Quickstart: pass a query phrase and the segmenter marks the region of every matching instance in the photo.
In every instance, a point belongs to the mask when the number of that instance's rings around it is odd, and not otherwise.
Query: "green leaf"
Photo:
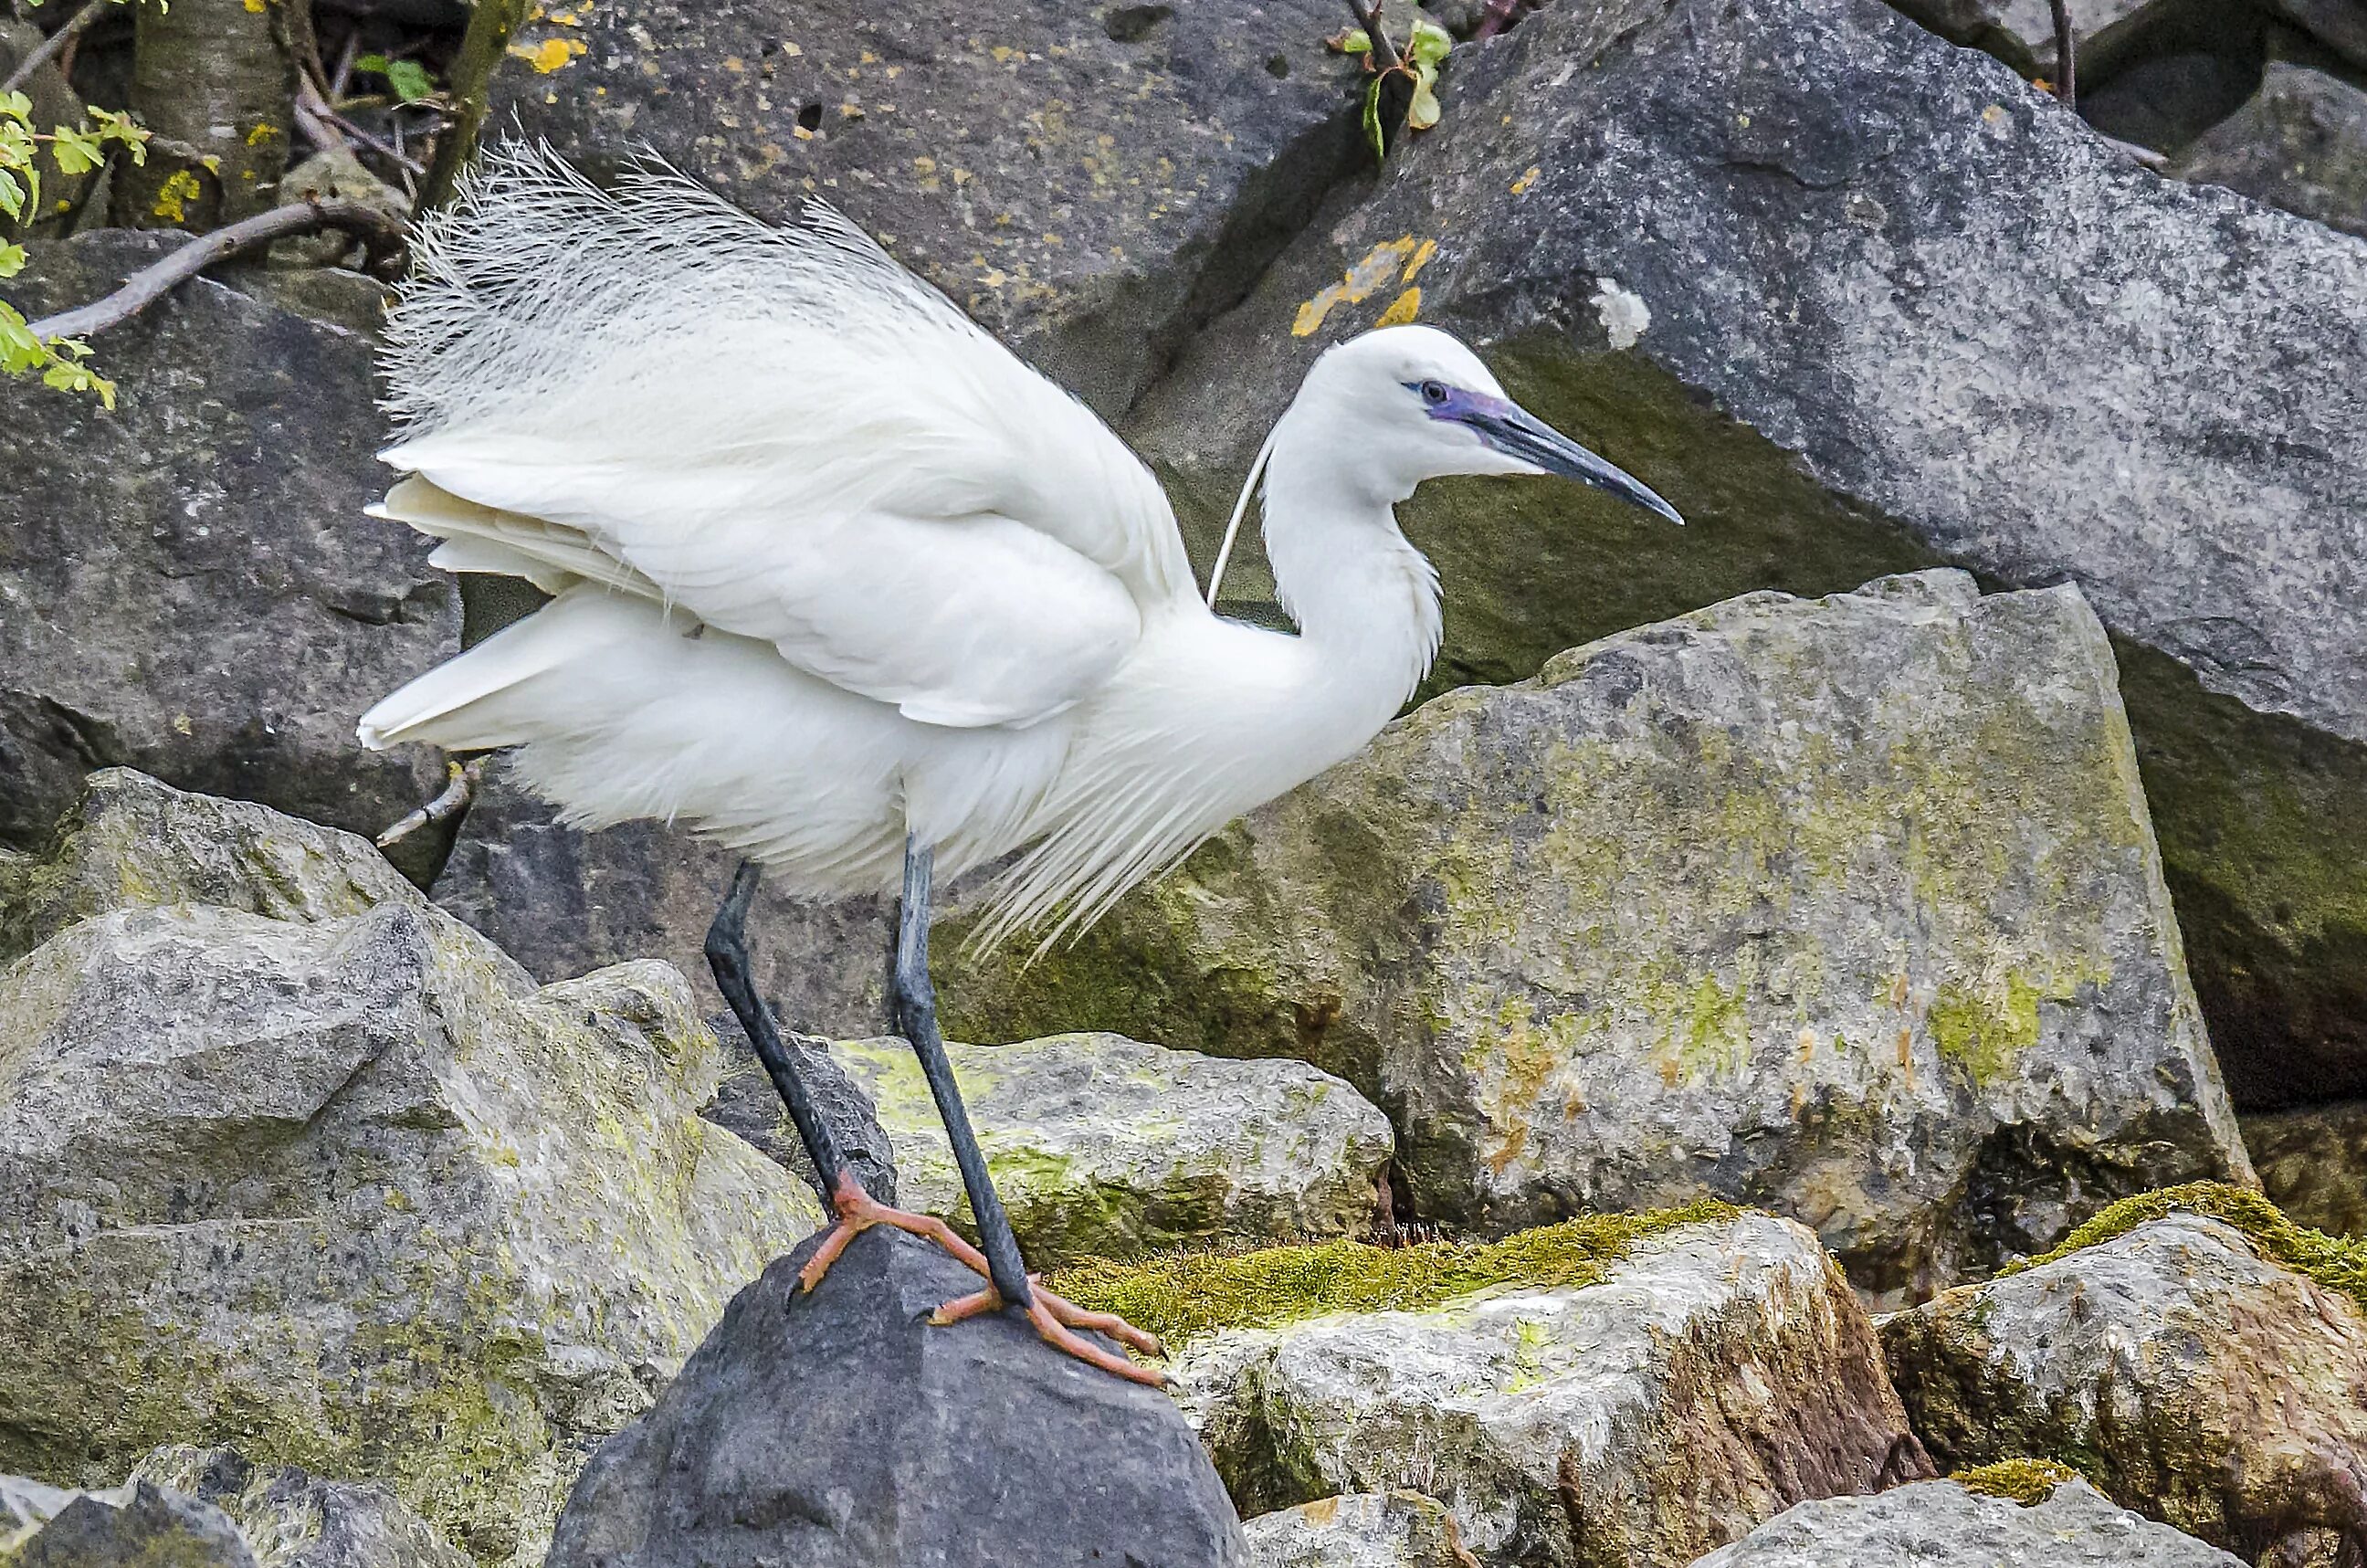
[[[27,253],[21,244],[0,244],[0,279],[13,278],[22,271],[28,260]]]
[[[16,175],[6,169],[0,169],[0,212],[13,219],[22,218],[27,192]]]
[[[21,121],[29,121],[32,107],[29,97],[19,90],[0,94],[0,118],[11,119]]]
[[[436,90],[434,77],[425,67],[411,60],[392,60],[382,54],[373,53],[358,56],[354,62],[355,69],[383,76],[399,100],[407,103],[429,97]]]
[[[31,333],[24,316],[5,302],[0,302],[0,370],[21,372],[45,362],[49,357],[39,340]]]
[[[104,162],[106,154],[98,139],[90,133],[62,126],[56,127],[50,148],[60,172],[67,176],[77,176],[99,167]]]
[[[1373,47],[1370,38],[1365,30],[1360,28],[1347,30],[1331,42],[1340,52],[1347,54],[1370,54]]]
[[[1413,24],[1407,53],[1410,60],[1419,64],[1433,67],[1446,57],[1453,46],[1453,38],[1443,27],[1426,19],[1417,19]]]
[[[1379,102],[1383,79],[1376,74],[1365,86],[1362,114],[1362,124],[1374,152],[1377,165],[1386,162],[1386,140],[1379,116]]]
[[[1407,119],[1408,128],[1416,131],[1426,131],[1435,126],[1441,117],[1441,107],[1431,80],[1418,80],[1410,104]]]

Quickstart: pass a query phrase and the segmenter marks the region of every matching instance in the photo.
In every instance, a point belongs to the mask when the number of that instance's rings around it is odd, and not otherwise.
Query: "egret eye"
[[[1449,392],[1444,384],[1435,380],[1426,380],[1420,384],[1419,392],[1427,404],[1434,407],[1443,405],[1448,401]]]

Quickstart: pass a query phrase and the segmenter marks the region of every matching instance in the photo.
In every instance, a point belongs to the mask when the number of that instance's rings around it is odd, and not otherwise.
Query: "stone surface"
[[[1743,1540],[1699,1560],[1693,1568],[1894,1568],[1911,1562],[1918,1568],[1993,1568],[2005,1563],[2045,1564],[2047,1568],[2237,1568],[2242,1560],[2115,1506],[2081,1482],[2067,1483],[2045,1502],[2031,1506],[1974,1494],[1949,1482],[1937,1482],[1894,1489],[1875,1496],[1812,1502],[1793,1508]]]
[[[1576,1211],[1666,1207],[1703,1193],[1779,1209],[1816,1227],[1870,1290],[1915,1295],[2048,1245],[2108,1199],[2202,1173],[2249,1176],[2185,976],[2101,630],[2069,587],[1982,597],[1961,573],[1885,580],[1819,602],[1757,595],[1572,652],[1531,683],[1436,699],[1353,760],[1224,832],[1173,876],[1135,894],[1084,940],[1024,969],[1003,959],[943,978],[948,1028],[974,1039],[1023,1037],[1051,1018],[1236,1055],[1297,1055],[1346,1078],[1388,1112],[1399,1131],[1399,1176],[1418,1216],[1501,1230]]]
[[[78,1485],[108,1481],[161,1441],[232,1442],[258,1461],[380,1480],[481,1562],[534,1561],[572,1471],[597,1441],[639,1413],[742,1283],[820,1219],[811,1196],[759,1153],[697,1118],[722,1064],[678,974],[657,962],[623,966],[539,991],[491,946],[403,887],[355,912],[370,890],[293,851],[242,855],[259,884],[277,867],[299,867],[266,914],[232,885],[228,906],[170,900],[129,876],[122,893],[0,971],[0,1468]],[[236,882],[200,867],[181,881],[196,891]],[[202,820],[254,820],[217,802],[192,803]],[[322,835],[288,824],[289,845]]]
[[[555,8],[520,31],[495,108],[595,169],[649,145],[764,218],[783,219],[810,194],[842,207],[905,260],[1105,413],[1125,408],[1198,324],[1233,301],[1360,153],[1354,137],[1353,62],[1323,46],[1342,26],[1338,7],[1319,0],[1208,0],[1199,4],[1077,6],[1063,0],[952,0],[919,10],[846,0],[749,0],[721,7],[689,0],[636,0],[585,9]]]
[[[355,744],[353,722],[373,699],[455,650],[459,606],[449,578],[425,566],[425,543],[402,526],[361,516],[383,486],[369,340],[201,278],[103,337],[94,362],[119,386],[116,412],[17,377],[0,387],[0,840],[22,847],[38,840],[96,767],[132,765],[185,787],[258,801],[323,823],[374,833],[441,788],[441,766],[416,747],[376,756]],[[0,292],[30,317],[96,299],[173,242],[102,231],[34,249],[31,266]]]
[[[382,1484],[326,1480],[292,1466],[257,1467],[232,1449],[169,1446],[153,1452],[138,1467],[134,1479],[153,1481],[221,1509],[239,1529],[260,1568],[471,1568],[471,1561]]]
[[[83,1492],[60,1499],[50,1517],[17,1541],[7,1560],[10,1568],[256,1568],[256,1559],[231,1520],[214,1506],[147,1481],[136,1480],[113,1494]]]
[[[879,1227],[861,1234],[810,1295],[796,1279],[808,1248],[776,1263],[742,1292],[650,1413],[605,1446],[580,1479],[554,1540],[549,1568],[636,1568],[770,1561],[807,1568],[1031,1568],[1037,1563],[1141,1563],[1146,1568],[1234,1568],[1248,1562],[1238,1522],[1206,1454],[1167,1396],[1056,1353],[1013,1314],[993,1314],[940,1329],[925,1322],[937,1304],[975,1289],[978,1278],[931,1244]]]
[[[1446,585],[1445,642],[1432,687],[1526,677],[1557,650],[1759,587],[1817,595],[1946,557],[2008,586],[2078,582],[2118,639],[2140,755],[2197,971],[2225,975],[2203,999],[2243,1101],[2367,1095],[2367,249],[2318,225],[2142,170],[1998,64],[1940,40],[1868,0],[1693,8],[1657,0],[1558,0],[1512,33],[1454,60],[1442,132],[1401,148],[1385,182],[1342,187],[1248,298],[1193,345],[1125,428],[1170,481],[1204,563],[1260,440],[1315,353],[1399,308],[1467,336],[1525,404],[1643,478],[1687,516],[1682,532],[1576,485],[1470,480],[1427,485],[1400,514]],[[1228,591],[1253,597],[1266,585],[1251,550]]]
[[[2272,61],[2256,95],[2243,108],[2205,133],[2171,165],[2170,172],[2188,179],[2218,185],[2355,235],[2367,237],[2367,93],[2335,76],[2298,64]]]
[[[2243,1134],[2265,1196],[2296,1222],[2335,1235],[2367,1235],[2367,1103],[2353,1101],[2292,1111],[2257,1114],[2241,1119]]]
[[[2367,9],[2353,0],[2269,0],[2267,9],[2296,27],[2355,67],[2367,68]]]
[[[1434,1499],[1409,1489],[1331,1497],[1269,1513],[1244,1522],[1244,1530],[1255,1568],[1478,1568],[1478,1562],[1463,1547],[1452,1514]]]
[[[1091,1256],[1125,1259],[1190,1245],[1255,1244],[1358,1234],[1371,1227],[1392,1145],[1388,1120],[1346,1084],[1298,1061],[1226,1061],[1105,1034],[1075,1034],[991,1046],[947,1045],[956,1077],[999,1192],[1031,1267],[1048,1268]],[[832,1044],[833,1056],[871,1096],[893,1147],[905,1207],[946,1217],[973,1235],[968,1200],[925,1079],[906,1042],[891,1038]]]
[[[1952,1470],[2022,1454],[2075,1461],[2115,1499],[2256,1562],[2332,1564],[2367,1532],[2367,1499],[2357,1481],[2367,1447],[2367,1315],[2345,1294],[2264,1258],[2241,1231],[2217,1219],[2177,1213],[2027,1271],[1958,1290],[1886,1320],[1881,1331],[1893,1378],[1920,1437],[1942,1465]]]
[[[1676,1568],[1802,1499],[1855,1492],[1928,1473],[1881,1368],[1872,1328],[1846,1282],[1811,1234],[1790,1222],[1747,1213],[1723,1222],[1682,1227],[1638,1243],[1599,1284],[1566,1290],[1498,1290],[1423,1311],[1319,1317],[1276,1329],[1226,1331],[1183,1348],[1173,1369],[1179,1400],[1202,1431],[1234,1496],[1251,1515],[1341,1493],[1413,1487],[1448,1506],[1468,1551],[1492,1568]]]
[[[704,937],[733,873],[736,856],[650,822],[588,834],[560,824],[554,809],[515,786],[497,761],[493,767],[432,889],[436,901],[548,983],[638,957],[658,957],[677,965],[711,1006],[720,1006],[703,951]],[[894,938],[892,901],[865,898],[825,903],[795,899],[761,884],[746,929],[759,993],[772,1000],[786,1028],[847,1039],[875,1032],[887,1022],[886,983]]]
[[[2052,11],[2047,0],[1892,0],[1899,11],[1952,41],[1988,52],[2025,77],[2052,78],[2055,74],[2056,45]],[[2143,28],[2148,15],[2169,10],[2175,0],[2102,0],[2072,7],[2077,66],[2084,81],[2101,64],[2109,66],[2125,40]]]
[[[829,1184],[818,1174],[780,1096],[734,1015],[727,1011],[709,1018],[708,1025],[724,1045],[729,1064],[702,1116],[737,1135],[827,1199]],[[847,1164],[872,1197],[892,1206],[900,1200],[896,1154],[868,1090],[832,1056],[830,1040],[784,1032],[783,1041],[797,1061],[800,1078],[829,1127]]]

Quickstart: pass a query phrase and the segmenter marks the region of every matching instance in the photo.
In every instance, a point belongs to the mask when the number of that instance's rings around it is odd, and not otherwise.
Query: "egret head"
[[[1420,325],[1400,325],[1371,331],[1330,349],[1310,371],[1300,397],[1320,399],[1353,437],[1359,454],[1392,471],[1385,477],[1409,494],[1421,481],[1449,475],[1550,474],[1572,478],[1681,525],[1682,517],[1648,486],[1515,404],[1473,351],[1442,330]]]

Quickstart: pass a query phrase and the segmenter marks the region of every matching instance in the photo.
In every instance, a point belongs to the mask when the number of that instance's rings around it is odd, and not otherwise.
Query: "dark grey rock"
[[[662,957],[681,969],[710,1008],[720,1005],[703,950],[705,936],[734,870],[736,856],[656,824],[632,824],[591,835],[560,824],[554,809],[511,783],[498,761],[491,767],[432,891],[437,903],[487,937],[546,983],[639,957]],[[786,1028],[856,1038],[879,1032],[887,1018],[886,983],[893,942],[893,901],[867,898],[817,903],[761,885],[747,927],[758,993],[771,998]]]
[[[142,1480],[135,1483],[120,1503],[88,1493],[75,1497],[20,1545],[9,1559],[10,1568],[256,1568],[255,1558],[236,1528],[219,1508]]]
[[[1207,1455],[1168,1395],[1096,1370],[1045,1346],[1025,1323],[1006,1312],[941,1329],[925,1322],[936,1305],[979,1287],[978,1278],[929,1244],[881,1227],[861,1234],[810,1296],[798,1290],[797,1272],[813,1244],[774,1264],[740,1296],[649,1414],[605,1445],[582,1474],[557,1528],[549,1568],[643,1568],[771,1562],[808,1568],[1011,1568],[1093,1563],[1162,1568],[1243,1564],[1247,1544]]]
[[[141,1462],[134,1478],[171,1486],[222,1511],[238,1527],[261,1568],[471,1568],[472,1561],[381,1484],[326,1479],[293,1466],[257,1466],[232,1449],[202,1449],[182,1445],[160,1449]]]
[[[2297,1223],[2336,1235],[2367,1236],[2367,1102],[2351,1101],[2293,1110],[2249,1115],[2241,1119],[2242,1132],[2265,1196]]]
[[[2335,76],[2298,64],[2280,62],[2270,63],[2258,94],[2240,110],[2205,133],[2170,168],[2180,177],[2221,186],[2355,235],[2367,237],[2367,93]]]
[[[2367,68],[2367,6],[2357,0],[2267,0],[2267,8],[2357,67]]]
[[[25,846],[40,839],[94,767],[130,764],[182,787],[260,801],[315,821],[371,833],[441,788],[441,765],[417,748],[369,755],[354,742],[353,722],[374,699],[453,652],[459,614],[450,578],[425,567],[425,543],[402,526],[361,515],[384,481],[371,455],[385,432],[373,403],[369,341],[200,278],[98,341],[95,363],[120,387],[117,411],[13,377],[0,386],[0,841]],[[92,300],[175,242],[103,231],[35,249],[31,267],[0,292],[30,316]]]
[[[1336,0],[1194,0],[1194,4],[1077,4],[1072,0],[949,0],[923,7],[868,0],[622,0],[592,7],[560,8],[522,29],[497,92],[497,110],[595,169],[647,143],[760,216],[781,219],[810,194],[838,203],[905,260],[1105,413],[1126,407],[1192,329],[1238,297],[1337,176],[1360,159],[1350,89],[1357,66],[1323,46],[1346,20]]]
[[[1446,585],[1445,642],[1432,687],[1526,677],[1558,650],[1761,587],[1818,595],[1946,558],[2010,585],[2077,582],[2115,636],[2146,785],[2212,1027],[2244,1100],[2367,1093],[2367,987],[2354,957],[2367,935],[2367,247],[2315,223],[2144,171],[1991,60],[1950,46],[1869,0],[1680,7],[1662,0],[1571,0],[1450,62],[1443,128],[1402,149],[1380,187],[1343,188],[1240,307],[1202,335],[1127,426],[1172,485],[1204,562],[1256,446],[1314,355],[1398,307],[1474,338],[1516,396],[1667,494],[1692,524],[1681,531],[1575,486],[1479,480],[1427,485],[1401,515]],[[1232,591],[1262,587],[1254,551]]]
[[[2214,124],[2237,112],[2256,92],[2260,79],[2260,62],[2204,50],[2166,51],[2138,60],[2107,82],[2080,93],[2081,114],[2102,133],[2143,148],[2169,153],[2181,152]]]
[[[731,1131],[808,1184],[826,1201],[830,1195],[787,1113],[784,1103],[735,1016],[728,1010],[710,1017],[708,1024],[724,1046],[726,1065],[711,1102],[700,1111],[704,1118]],[[783,1031],[784,1040],[851,1169],[873,1198],[889,1205],[898,1203],[898,1175],[891,1142],[881,1127],[872,1096],[832,1054],[828,1039]],[[779,1007],[768,1003],[778,1020]]]
[[[2006,1499],[1976,1494],[1950,1481],[1905,1486],[1870,1497],[1847,1497],[1800,1504],[1737,1542],[1698,1560],[1693,1568],[1894,1568],[1911,1562],[1919,1568],[1992,1568],[2000,1563],[2044,1564],[2046,1568],[2241,1568],[2242,1559],[2115,1506],[2082,1482],[2067,1483],[2044,1502],[2027,1507]]]

